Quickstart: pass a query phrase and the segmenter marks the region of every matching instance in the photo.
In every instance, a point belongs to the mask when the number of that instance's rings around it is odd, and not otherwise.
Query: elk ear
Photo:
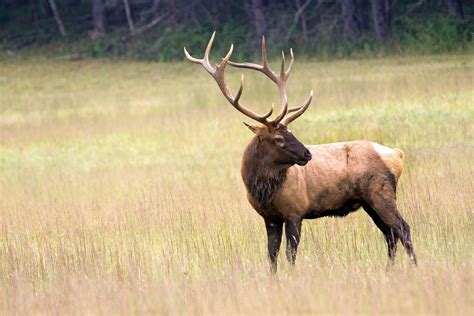
[[[255,126],[250,125],[245,122],[242,123],[247,127],[255,134],[257,134],[258,130],[259,129]]]

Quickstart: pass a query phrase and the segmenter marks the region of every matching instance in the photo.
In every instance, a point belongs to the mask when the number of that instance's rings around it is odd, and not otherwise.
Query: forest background
[[[233,58],[247,58],[258,55],[261,34],[265,34],[272,43],[270,54],[274,56],[283,48],[293,47],[299,56],[326,59],[354,57],[368,57],[398,54],[431,54],[472,51],[474,5],[471,1],[453,0],[250,0],[237,1],[197,0],[0,0],[0,50],[2,55],[17,56],[34,55],[62,57],[69,59],[78,59],[96,57],[114,57],[166,61],[183,59],[182,48],[184,44],[192,51],[200,50],[214,29],[220,37],[215,46],[221,56],[232,42],[238,47]]]

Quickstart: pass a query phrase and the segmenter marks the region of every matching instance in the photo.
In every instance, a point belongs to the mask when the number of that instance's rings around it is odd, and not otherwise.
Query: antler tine
[[[206,63],[206,64],[210,65],[209,58],[209,56],[213,43],[215,37],[216,31],[214,31],[209,41],[204,54],[204,58],[203,58]],[[232,48],[231,49],[232,51]]]
[[[274,110],[274,103],[272,103],[272,105],[269,111],[270,112],[268,112],[262,117],[265,117],[265,119],[271,116]]]
[[[268,64],[267,54],[266,41],[264,36],[262,36],[262,65],[251,63],[241,63],[229,62],[230,65],[235,67],[256,70],[264,74],[278,86],[280,98],[280,102],[281,110],[279,114],[271,123],[272,125],[276,125],[284,118],[287,113],[288,105],[286,94],[286,81],[288,77],[289,71],[285,71],[285,57],[283,51],[282,54],[281,67],[280,71],[280,75],[278,76],[271,70]],[[290,67],[292,66],[294,59],[293,53],[291,50],[291,60]]]
[[[283,92],[280,92],[280,97],[282,105],[282,108],[280,112],[276,118],[271,122],[275,125],[276,125],[287,115],[288,109],[288,102],[286,94],[283,89]],[[284,87],[283,88],[284,90]]]
[[[260,115],[250,110],[244,106],[239,103],[243,90],[244,80],[244,76],[242,73],[241,78],[241,82],[240,87],[235,97],[236,98],[228,98],[228,94],[224,93],[224,94],[230,103],[238,110],[242,113],[255,120],[262,123],[263,124],[268,126],[270,125],[267,119],[273,112],[274,108],[274,104],[272,104],[272,106],[269,111],[265,114],[264,115]],[[220,85],[219,81],[218,84]]]
[[[210,65],[209,57],[216,32],[214,31],[209,41],[202,59],[195,58],[190,55],[188,51],[184,47],[184,52],[187,59],[192,62],[201,64],[204,68],[215,80],[226,99],[239,111],[249,117],[265,125],[270,126],[270,122],[266,120],[273,112],[273,106],[267,114],[260,115],[250,110],[243,105],[239,103],[243,90],[243,82],[244,78],[242,74],[240,87],[235,97],[233,97],[225,82],[225,68],[229,61],[233,52],[233,44],[226,55],[218,65],[214,68]]]
[[[216,75],[215,79],[224,95],[231,104],[239,111],[249,117],[265,125],[269,126],[267,119],[273,112],[273,104],[271,109],[265,115],[260,115],[252,111],[241,104],[239,102],[243,92],[244,80],[244,74],[241,75],[241,81],[239,89],[235,97],[232,96],[227,87],[225,83],[224,76],[224,71],[225,67],[230,59],[232,52],[233,45],[231,49],[221,63],[217,66]]]
[[[216,65],[216,72],[214,77],[218,84],[221,82],[224,83],[224,87],[225,86],[224,75],[225,68],[227,64],[230,59],[233,52],[233,44],[231,44],[231,46],[228,52],[224,58],[222,59],[221,63],[217,64]],[[219,79],[222,78],[222,80],[221,81],[217,80]]]
[[[192,62],[197,63],[201,63],[202,60],[200,59],[195,58],[190,55],[186,49],[186,47],[184,47],[184,52],[187,59]]]
[[[281,124],[286,125],[287,125],[300,116],[306,111],[310,104],[312,100],[313,96],[313,91],[312,89],[308,98],[303,105],[296,107],[295,107],[288,109],[287,113],[294,112],[296,113],[286,117],[282,120]]]
[[[191,56],[184,46],[184,52],[187,59],[192,62],[200,64],[205,68],[205,70],[215,78],[214,74],[215,74],[216,70],[210,64],[209,60],[209,56],[215,36],[216,32],[214,31],[209,41],[205,51],[204,57],[201,59],[196,58]]]
[[[265,37],[263,35],[262,38],[262,48],[261,46],[262,54],[262,65],[257,64],[253,63],[243,62],[245,63],[236,63],[231,61],[228,63],[232,66],[239,68],[251,69],[259,71],[266,75],[266,76],[278,85],[280,80],[279,79],[271,69],[269,68],[267,58],[267,53]]]

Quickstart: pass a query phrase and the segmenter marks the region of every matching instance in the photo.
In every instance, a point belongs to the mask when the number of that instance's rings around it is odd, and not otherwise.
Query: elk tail
[[[401,158],[399,159],[404,160],[405,156],[405,154],[402,150],[398,148],[394,148],[395,151],[398,158]]]
[[[395,159],[393,160],[391,168],[397,179],[400,177],[403,171],[404,167],[404,162],[405,154],[402,150],[398,148],[394,148],[395,153],[394,157]]]

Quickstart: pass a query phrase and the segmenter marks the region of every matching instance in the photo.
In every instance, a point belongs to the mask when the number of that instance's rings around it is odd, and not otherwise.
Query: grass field
[[[382,235],[363,210],[342,219],[328,218],[304,222],[296,268],[289,267],[281,254],[279,276],[271,277],[266,260],[266,239],[263,221],[247,203],[239,169],[241,153],[252,135],[240,122],[247,119],[227,104],[212,80],[199,66],[188,63],[165,64],[101,60],[72,62],[44,60],[0,61],[0,314],[42,313],[47,314],[213,313],[234,312],[240,313],[419,314],[467,314],[474,309],[474,249],[473,240],[474,170],[474,59],[473,55],[399,58],[320,63],[297,61],[288,88],[290,106],[302,103],[312,88],[316,93],[310,109],[290,127],[303,143],[324,143],[366,138],[406,151],[406,168],[400,180],[398,199],[400,211],[412,228],[412,236],[420,266],[412,268],[400,246],[395,268],[386,271],[386,246]],[[276,90],[269,81],[247,71],[243,100],[262,114],[277,98]],[[240,70],[229,69],[228,81],[237,89]]]

